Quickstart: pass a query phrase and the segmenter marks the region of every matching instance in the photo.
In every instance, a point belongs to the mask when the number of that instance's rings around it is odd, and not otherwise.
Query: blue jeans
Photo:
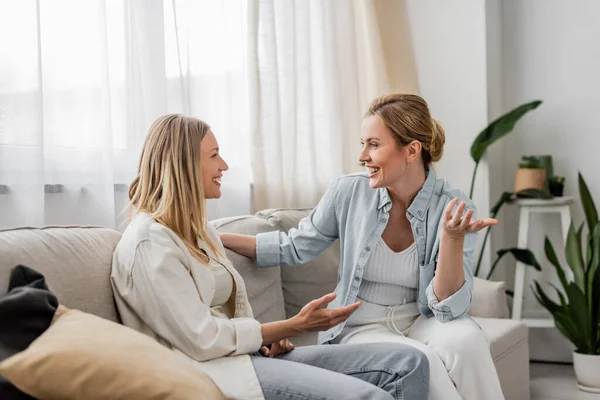
[[[396,343],[369,343],[371,344],[321,345],[299,347],[288,353],[272,358],[255,355],[251,358],[266,400],[279,399],[309,400],[324,399],[367,399],[371,400],[384,399],[414,400],[427,399],[429,383],[429,366],[427,358],[422,352],[410,346]]]

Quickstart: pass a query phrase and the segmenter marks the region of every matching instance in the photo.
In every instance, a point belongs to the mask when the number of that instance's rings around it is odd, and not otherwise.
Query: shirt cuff
[[[279,232],[277,231],[261,233],[256,235],[256,245],[257,265],[260,267],[279,266],[280,262],[280,251]]]
[[[443,323],[453,320],[465,314],[470,306],[472,294],[464,281],[461,287],[457,291],[447,298],[441,301],[439,301],[433,290],[434,277],[427,287],[426,291],[428,302],[428,306],[432,311],[438,320]]]
[[[262,345],[262,328],[260,322],[252,318],[235,318],[231,320],[234,324],[236,331],[236,350],[232,355],[250,354],[259,350]]]

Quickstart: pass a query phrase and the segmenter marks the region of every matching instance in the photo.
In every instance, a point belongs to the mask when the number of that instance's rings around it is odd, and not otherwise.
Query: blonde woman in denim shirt
[[[358,300],[364,303],[347,321],[319,334],[319,343],[337,343],[397,342],[409,344],[426,352],[430,365],[430,399],[503,399],[502,393],[489,348],[489,342],[478,325],[466,315],[471,303],[473,282],[472,267],[477,231],[499,222],[494,219],[476,219],[475,207],[465,194],[437,176],[430,167],[441,158],[445,141],[443,128],[431,115],[425,101],[417,95],[391,94],[373,100],[362,124],[360,161],[369,169],[368,173],[354,174],[339,178],[330,186],[316,208],[295,228],[286,233],[272,232],[252,236],[229,234],[220,235],[225,247],[258,260],[260,266],[299,265],[309,262],[339,238],[341,249],[336,299],[329,307],[346,306]]]

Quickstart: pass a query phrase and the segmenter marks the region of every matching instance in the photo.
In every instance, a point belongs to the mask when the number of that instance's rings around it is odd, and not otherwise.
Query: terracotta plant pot
[[[581,390],[594,393],[600,393],[600,355],[590,355],[574,352],[573,354],[574,368],[577,379],[577,387]]]
[[[515,182],[515,186],[514,191],[518,192],[525,189],[534,189],[543,190],[545,189],[546,173],[545,169],[537,168],[520,168],[516,170]]]

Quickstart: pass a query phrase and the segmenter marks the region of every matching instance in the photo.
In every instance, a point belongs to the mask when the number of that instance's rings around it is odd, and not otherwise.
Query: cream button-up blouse
[[[212,259],[222,266],[232,278],[232,284],[223,304],[211,306],[222,288],[216,288],[215,270],[220,268],[215,265],[207,266],[202,264],[193,257],[181,239],[171,230],[144,213],[139,213],[129,224],[113,254],[111,279],[116,302],[123,324],[148,335],[182,355],[209,375],[229,399],[264,399],[257,376],[248,354],[258,351],[262,343],[261,324],[253,318],[243,279],[226,258],[214,254],[205,243],[198,243]],[[209,224],[209,233],[222,252],[225,253],[216,230]]]

